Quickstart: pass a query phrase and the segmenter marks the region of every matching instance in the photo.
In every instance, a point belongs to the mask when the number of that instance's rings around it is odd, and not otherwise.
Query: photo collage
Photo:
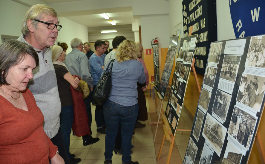
[[[209,56],[199,100],[190,137],[190,141],[186,151],[185,158],[183,164],[190,163],[213,163],[211,164],[219,163],[226,164],[230,163],[237,164],[245,164],[247,163],[257,130],[263,108],[265,88],[265,74],[264,76],[265,66],[259,60],[263,60],[263,45],[265,45],[265,35],[257,36],[211,43],[209,52]],[[190,149],[193,151],[191,155]]]
[[[172,84],[170,88],[169,101],[168,101],[165,113],[172,131],[172,134],[175,135],[176,130],[180,115],[182,107],[184,97],[187,84],[191,68],[192,61],[196,43],[196,37],[194,36],[190,36],[192,37],[188,37],[181,39],[179,46],[180,46],[180,50],[179,51],[176,55],[176,59],[174,72],[172,82]]]
[[[159,50],[158,43],[154,43],[156,44],[152,44],[153,54],[154,70],[154,78],[155,86],[156,90],[158,90],[160,82],[160,78],[159,63]]]

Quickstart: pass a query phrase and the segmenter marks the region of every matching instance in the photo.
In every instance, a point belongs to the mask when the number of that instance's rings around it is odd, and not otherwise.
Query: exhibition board
[[[161,78],[160,82],[159,91],[162,97],[164,98],[168,87],[169,81],[171,75],[172,69],[174,62],[175,57],[179,50],[180,46],[178,45],[179,43],[179,38],[178,36],[174,36],[170,38],[170,42],[166,58],[165,64]]]
[[[183,163],[232,163],[236,164],[242,163],[247,164],[263,110],[265,86],[265,77],[264,73],[265,69],[265,35],[260,36],[249,37],[240,39],[212,42],[210,47],[208,60],[201,93],[199,99],[191,134]]]
[[[179,43],[179,52],[175,55],[177,55],[175,65],[171,88],[169,95],[169,99],[166,108],[165,114],[173,134],[175,136],[176,129],[178,124],[181,111],[183,104],[186,88],[192,65],[194,51],[196,47],[196,36],[191,36],[183,38],[182,38],[180,42]]]
[[[160,85],[160,68],[159,64],[160,66],[159,61],[160,61],[159,58],[159,48],[158,43],[153,43],[152,46],[153,51],[153,55],[154,71],[154,87],[157,91]]]

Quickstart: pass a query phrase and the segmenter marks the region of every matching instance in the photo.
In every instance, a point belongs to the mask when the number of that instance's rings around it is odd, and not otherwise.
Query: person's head
[[[98,55],[100,55],[105,54],[103,53],[107,50],[105,49],[106,43],[105,42],[101,40],[98,40],[96,41],[94,47],[95,45],[95,50]]]
[[[119,45],[121,43],[125,40],[127,39],[123,36],[117,36],[113,39],[112,43],[113,49],[117,49],[117,48]]]
[[[63,48],[61,46],[55,45],[52,47],[52,60],[55,61],[59,61],[63,62],[65,59],[65,51],[63,51]]]
[[[106,40],[105,42],[106,46],[106,49],[110,48],[109,47],[109,41]]]
[[[29,45],[25,43],[20,42],[16,40],[11,40],[4,43],[0,46],[0,73],[1,71],[0,80],[0,86],[4,85],[10,88],[13,90],[21,91],[25,90],[29,80],[33,78],[32,70],[39,64],[39,60],[38,55],[34,49]]]
[[[135,42],[128,40],[124,40],[118,47],[116,52],[115,55],[116,53],[116,58],[118,62],[120,62],[135,59],[133,60],[137,59],[139,51],[139,49],[136,44]]]
[[[68,48],[68,45],[65,43],[61,43],[58,45],[62,47],[64,52],[66,52]]]
[[[142,56],[143,49],[142,45],[138,42],[136,44],[139,49],[138,58],[141,58]]]
[[[77,38],[74,38],[71,42],[71,48],[74,49],[75,48],[81,51],[83,50],[83,44],[81,40]]]
[[[59,24],[57,12],[52,8],[46,5],[42,4],[36,4],[31,7],[27,12],[22,23],[22,29],[21,31],[25,38],[25,40],[35,48],[42,50],[45,48],[53,45],[57,38],[58,32],[61,28],[63,26],[59,25]]]
[[[85,52],[89,52],[90,50],[90,44],[87,42],[84,43],[84,48]]]

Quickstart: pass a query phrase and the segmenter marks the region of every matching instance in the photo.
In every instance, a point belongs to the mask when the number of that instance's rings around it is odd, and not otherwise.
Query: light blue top
[[[137,60],[130,60],[121,62],[117,62],[116,59],[113,64],[112,73],[112,85],[111,92],[109,97],[109,101],[110,100],[123,106],[132,106],[138,103],[137,97],[138,99],[137,82],[138,82],[142,84],[146,82],[146,77],[144,72],[144,68],[142,64],[142,63]]]
[[[99,55],[98,57],[95,53],[93,54],[92,54],[89,60],[90,70],[92,77],[94,86],[96,86],[100,78],[103,71],[102,66],[104,66],[104,60],[106,55],[104,54],[99,57]]]
[[[91,75],[89,71],[88,62],[87,56],[82,52],[76,48],[73,48],[71,52],[70,53],[66,55],[65,60],[64,62],[67,67],[69,71],[72,75],[78,75],[82,80],[86,81],[88,85],[92,88],[93,88],[93,83]]]

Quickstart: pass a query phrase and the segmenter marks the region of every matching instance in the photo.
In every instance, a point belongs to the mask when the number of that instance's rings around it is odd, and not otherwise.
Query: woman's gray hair
[[[27,25],[27,21],[30,20],[38,19],[41,20],[43,15],[44,14],[49,15],[54,17],[58,17],[58,15],[56,11],[52,8],[44,4],[38,4],[34,5],[29,9],[25,15],[25,16],[22,22],[22,27],[21,31],[24,36],[26,36],[28,34],[29,30]],[[33,24],[37,30],[37,21],[33,21]]]
[[[34,49],[34,48],[27,44],[16,40],[11,40],[4,42],[0,47],[0,73],[1,71],[0,78],[0,86],[5,85],[9,85],[6,80],[7,75],[9,70],[11,67],[16,65],[23,61],[26,55],[29,55],[34,58],[37,67],[39,63],[39,60],[38,55]]]
[[[71,48],[75,48],[79,47],[80,44],[83,44],[81,40],[82,39],[74,38],[71,42]]]

